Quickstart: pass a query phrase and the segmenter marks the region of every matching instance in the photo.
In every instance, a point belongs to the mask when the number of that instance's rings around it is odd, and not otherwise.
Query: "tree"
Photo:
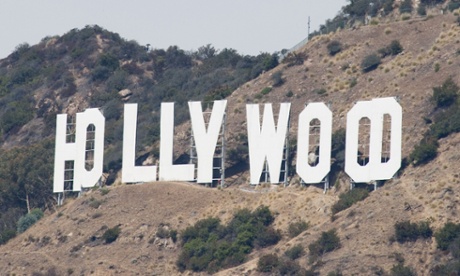
[[[412,0],[403,0],[401,3],[401,4],[399,9],[400,13],[411,13],[413,8],[412,5]]]

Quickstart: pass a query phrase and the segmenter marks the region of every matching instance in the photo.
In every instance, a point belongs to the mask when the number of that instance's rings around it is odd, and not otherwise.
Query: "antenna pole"
[[[310,16],[308,16],[308,28],[307,39],[309,39],[310,33]]]

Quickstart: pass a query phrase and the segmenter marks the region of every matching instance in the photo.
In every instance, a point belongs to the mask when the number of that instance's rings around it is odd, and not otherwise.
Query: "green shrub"
[[[454,240],[460,236],[460,224],[455,224],[451,222],[447,222],[439,231],[435,233],[435,238],[439,248],[442,250],[447,250],[449,246]]]
[[[393,8],[394,0],[386,0],[383,5],[383,10],[385,15],[386,15],[392,12],[393,10]]]
[[[284,255],[290,259],[293,260],[295,260],[302,256],[304,253],[304,249],[302,245],[299,244],[292,247],[285,251]]]
[[[262,272],[272,272],[278,267],[279,263],[279,259],[277,255],[275,254],[268,254],[260,257],[257,264],[257,271]]]
[[[404,266],[403,264],[399,263],[400,264],[395,265],[391,268],[390,275],[393,276],[413,276],[417,275],[413,269],[414,268],[412,268],[408,266]]]
[[[442,265],[437,265],[431,269],[431,275],[460,275],[460,262],[456,260],[452,261],[447,263],[448,264]]]
[[[91,197],[87,202],[89,206],[95,209],[98,209],[102,203],[102,200],[99,200],[93,197]]]
[[[399,243],[403,243],[409,241],[414,241],[420,238],[429,238],[432,236],[433,232],[428,222],[412,223],[409,221],[403,221],[395,224],[395,235],[396,239]]]
[[[350,88],[354,88],[352,87],[356,86],[357,82],[357,78],[354,77],[350,79],[350,85],[349,83]]]
[[[460,8],[460,2],[457,0],[453,0],[455,1],[450,1],[447,6],[447,9],[452,12],[453,11],[459,8]]]
[[[412,4],[412,0],[403,0],[400,5],[399,9],[400,13],[411,13],[413,9]]]
[[[44,214],[42,213],[44,212],[39,209],[33,209],[31,212],[19,218],[18,223],[17,231],[18,233],[22,233],[26,231],[29,227],[36,223],[38,220],[42,218]]]
[[[298,275],[311,275],[295,261],[282,259],[279,263],[278,268],[279,275],[293,275],[291,276]]]
[[[206,271],[209,273],[213,273],[223,268],[229,267],[241,264],[254,247],[265,247],[277,243],[281,237],[280,233],[271,227],[274,218],[267,206],[261,206],[252,212],[247,209],[242,209],[236,212],[227,226],[220,225],[220,219],[214,218],[210,218],[198,221],[194,226],[187,227],[182,233],[181,237],[183,248],[176,263],[180,271],[188,270],[199,271]]]
[[[390,50],[391,55],[397,55],[403,51],[403,48],[399,41],[400,40],[393,40],[388,47]]]
[[[100,189],[99,190],[102,196],[107,195],[110,191],[108,188],[104,187]]]
[[[93,81],[103,81],[105,80],[111,75],[112,71],[108,68],[104,66],[96,66],[91,72],[91,76]]]
[[[448,77],[441,86],[433,88],[433,100],[438,108],[448,107],[456,101],[459,89],[458,85],[453,81],[452,77]]]
[[[321,236],[318,240],[314,242],[309,245],[310,257],[313,261],[324,255],[324,254],[335,250],[341,247],[340,239],[337,235],[336,233],[336,229],[332,229],[332,230],[326,232],[322,232]]]
[[[328,42],[327,48],[329,55],[333,56],[340,52],[342,49],[342,45],[339,41],[335,40],[334,40],[329,43]]]
[[[360,188],[356,188],[354,189],[347,191],[349,192],[344,193],[339,196],[339,201],[332,206],[332,210],[331,210],[333,215],[352,206],[355,203],[359,201],[363,200],[369,195],[369,191],[366,189]]]
[[[271,75],[272,84],[274,87],[278,87],[282,85],[285,82],[283,78],[282,73],[281,71],[276,71],[278,72],[273,73],[272,77]]]
[[[421,16],[426,16],[427,12],[426,11],[426,6],[423,4],[419,4],[418,8],[417,9],[417,14]]]
[[[13,101],[8,103],[4,108],[4,112],[0,119],[0,125],[3,132],[5,134],[11,131],[17,130],[28,122],[33,119],[34,115],[33,107],[30,102],[22,100],[20,101]]]
[[[107,229],[102,236],[102,239],[108,244],[114,242],[118,237],[121,231],[121,230],[118,225],[112,228]]]
[[[301,220],[299,221],[289,223],[288,228],[288,234],[290,238],[293,238],[297,236],[304,231],[308,229],[309,225],[307,222]]]
[[[425,221],[421,221],[423,222],[419,222],[418,227],[419,236],[424,239],[431,238],[433,234],[433,231],[431,227],[430,226],[429,222]]]
[[[421,0],[420,3],[425,5],[429,5],[431,6],[443,3],[446,1],[444,0]]]
[[[16,235],[16,231],[12,229],[7,229],[1,232],[0,233],[0,245],[4,244],[9,240],[15,237]]]
[[[451,242],[448,248],[449,252],[451,253],[453,258],[457,260],[460,260],[460,237],[457,237]]]
[[[260,95],[266,95],[271,92],[272,88],[270,87],[265,87],[265,89],[264,87],[260,93],[262,94]]]
[[[381,61],[380,57],[375,54],[371,54],[371,55],[366,56],[361,63],[361,67],[363,72],[366,73],[376,69],[379,65],[380,65]]]
[[[440,70],[440,64],[439,63],[435,63],[434,66],[434,71],[437,72]]]
[[[389,45],[382,48],[378,50],[379,53],[382,58],[383,58],[390,55],[395,56],[402,52],[404,50],[399,40],[393,40]]]
[[[37,220],[41,219],[44,215],[43,211],[42,210],[38,208],[35,208],[31,210],[30,214],[36,218]]]
[[[326,275],[329,276],[343,276],[342,272],[338,271],[333,271],[331,272],[330,272]]]
[[[281,234],[279,230],[276,230],[272,228],[267,228],[259,232],[254,240],[254,246],[261,247],[265,247],[273,245],[277,243],[281,238]]]
[[[436,140],[432,140],[428,141],[423,141],[419,144],[414,147],[414,149],[410,155],[410,158],[414,165],[418,166],[419,165],[425,164],[432,160],[437,156],[437,152],[438,144]]]
[[[327,90],[323,88],[316,88],[318,89],[314,89],[313,92],[319,95],[325,95],[327,92]]]
[[[403,243],[407,241],[415,241],[418,237],[419,234],[417,224],[413,223],[410,223],[410,221],[402,221],[404,222],[399,222],[395,224],[395,232],[396,240],[401,243]]]

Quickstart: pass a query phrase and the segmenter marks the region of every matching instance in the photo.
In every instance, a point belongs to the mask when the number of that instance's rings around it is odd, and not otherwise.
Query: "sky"
[[[318,29],[327,19],[331,19],[347,4],[346,0],[179,0],[64,0],[0,0],[0,60],[13,52],[16,46],[25,42],[31,45],[39,43],[41,39],[47,36],[61,35],[75,28],[81,29],[88,25],[96,24],[109,31],[118,33],[127,40],[135,40],[142,45],[150,44],[152,48],[164,49],[174,44],[184,50],[197,50],[200,46],[211,44],[217,49],[233,48],[241,54],[256,55],[262,52],[271,53],[291,48],[308,36],[308,16],[311,23],[310,33]]]

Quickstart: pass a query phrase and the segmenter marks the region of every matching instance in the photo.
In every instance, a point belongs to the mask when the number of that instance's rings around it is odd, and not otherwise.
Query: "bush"
[[[418,166],[419,165],[425,164],[432,160],[437,156],[437,152],[438,144],[436,140],[431,140],[429,141],[423,141],[418,145],[416,145],[410,156],[410,158],[414,165]]]
[[[435,238],[439,248],[442,250],[447,250],[449,246],[454,240],[460,236],[460,224],[455,224],[451,222],[447,222],[436,234],[435,232]]]
[[[386,0],[383,5],[383,10],[385,15],[386,15],[392,12],[393,10],[393,8],[394,0]]]
[[[413,276],[417,275],[413,269],[413,268],[406,266],[402,265],[404,264],[399,263],[391,268],[390,275],[393,276]]]
[[[338,41],[334,40],[327,44],[327,49],[329,53],[329,55],[333,56],[340,52],[342,49],[342,44]]]
[[[243,209],[236,212],[227,226],[220,225],[220,219],[214,218],[210,218],[198,221],[194,226],[187,227],[182,233],[181,237],[183,248],[178,260],[177,265],[180,271],[188,270],[192,270],[197,272],[206,270],[209,273],[213,273],[223,268],[229,267],[241,264],[252,250],[256,246],[263,247],[275,244],[281,237],[280,233],[271,227],[274,218],[267,206],[261,206],[252,212],[247,209]]]
[[[428,222],[412,223],[409,221],[403,221],[395,224],[395,235],[396,239],[399,243],[403,243],[409,241],[414,241],[420,238],[429,238],[432,236],[433,232]]]
[[[426,6],[422,4],[420,4],[417,9],[417,14],[421,16],[426,16],[427,12],[426,11]]]
[[[17,232],[20,233],[21,233],[25,232],[28,228],[34,224],[40,219],[42,218],[44,214],[43,213],[40,209],[33,209],[31,212],[21,217],[18,222]]]
[[[283,83],[284,85],[284,80],[282,76],[282,72],[280,71],[278,71],[274,73],[273,74],[271,77],[273,84],[274,87],[278,87],[282,85]]]
[[[415,241],[418,237],[419,234],[417,224],[413,223],[408,222],[410,221],[402,221],[404,222],[399,222],[395,224],[395,232],[396,240],[401,243],[403,243],[407,241]]]
[[[298,244],[285,251],[285,256],[292,260],[298,259],[300,257],[304,254],[304,249],[302,245]]]
[[[322,256],[326,253],[333,251],[341,247],[340,239],[337,235],[336,233],[336,229],[332,229],[332,230],[326,232],[322,232],[321,237],[316,241],[309,245],[310,256],[312,260],[316,260],[318,258]]]
[[[359,201],[363,200],[369,195],[369,191],[366,189],[360,188],[356,188],[354,189],[347,191],[349,192],[344,193],[339,196],[339,201],[332,206],[332,213],[333,215],[352,206],[355,203]]]
[[[16,231],[12,229],[7,229],[1,232],[0,233],[0,245],[4,244],[9,240],[15,237],[16,235]]]
[[[447,9],[452,12],[453,11],[459,8],[460,8],[460,2],[458,2],[458,0],[454,1],[450,1],[447,6]]]
[[[429,222],[425,221],[421,222],[419,222],[418,227],[419,236],[422,238],[426,239],[427,238],[431,238],[433,234],[433,231],[429,224]]]
[[[395,56],[402,52],[404,50],[399,40],[393,40],[390,44],[378,50],[379,53],[382,58],[383,58],[390,55]]]
[[[288,230],[288,234],[290,238],[293,238],[297,236],[304,231],[308,229],[309,225],[307,222],[300,220],[301,221],[293,222],[289,223]]]
[[[371,54],[371,55],[366,56],[363,60],[361,64],[362,71],[365,73],[369,72],[376,69],[379,65],[381,62],[381,61],[380,57],[375,54]]]
[[[281,234],[279,230],[276,230],[272,228],[267,228],[267,229],[260,231],[257,236],[254,240],[254,245],[258,247],[265,247],[273,245],[277,243],[281,238]]]
[[[459,89],[458,85],[453,81],[452,77],[448,77],[441,86],[433,88],[433,100],[438,108],[448,107],[449,106],[454,103],[455,103]]]
[[[411,13],[413,9],[412,4],[412,0],[403,0],[400,5],[399,9],[400,13]]]
[[[297,262],[290,260],[282,260],[279,262],[278,269],[279,275],[293,275],[291,276],[298,275],[309,275],[306,270],[301,267]]]
[[[271,92],[272,88],[270,87],[265,87],[263,90],[262,88],[261,95],[266,95]]]
[[[118,225],[112,228],[107,229],[102,236],[102,239],[108,244],[114,242],[118,237],[121,231],[121,230]]]
[[[403,51],[403,47],[402,46],[398,40],[393,40],[388,47],[390,50],[391,55],[397,55]]]
[[[279,263],[279,259],[277,255],[275,254],[268,254],[260,257],[257,264],[257,271],[262,272],[271,272],[273,271],[278,267]]]

